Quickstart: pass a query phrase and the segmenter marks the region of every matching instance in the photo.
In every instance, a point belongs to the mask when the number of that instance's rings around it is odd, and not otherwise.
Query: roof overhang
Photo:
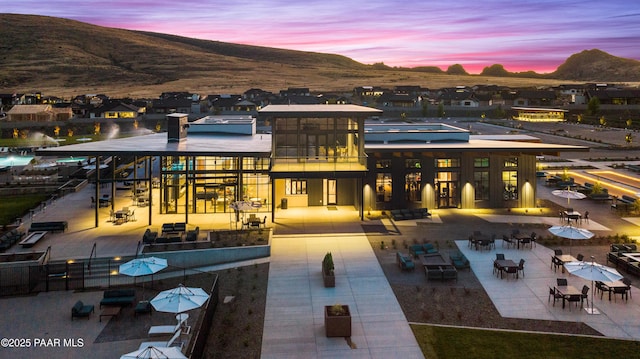
[[[36,154],[42,156],[98,156],[121,155],[154,156],[165,156],[169,155],[184,156],[240,156],[271,157],[271,134],[247,135],[228,135],[214,134],[200,135],[190,134],[184,140],[177,142],[167,142],[167,132],[146,135],[69,145],[36,150]]]

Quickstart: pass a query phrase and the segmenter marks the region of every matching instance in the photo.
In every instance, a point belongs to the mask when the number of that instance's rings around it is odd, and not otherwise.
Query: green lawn
[[[13,223],[17,217],[20,217],[29,212],[29,209],[34,208],[44,201],[48,198],[48,194],[28,194],[30,195],[8,196],[4,196],[0,202],[0,225],[4,225]]]
[[[640,342],[578,336],[546,334],[535,334],[518,332],[455,328],[423,325],[411,325],[415,335],[425,357],[430,359],[461,358],[467,359],[482,358],[511,358],[526,359],[578,358],[582,359],[597,358],[632,358],[640,353]]]

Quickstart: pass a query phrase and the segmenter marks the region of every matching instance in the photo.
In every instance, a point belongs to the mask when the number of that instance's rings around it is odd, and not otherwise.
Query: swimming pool
[[[34,156],[24,156],[11,155],[4,157],[0,157],[0,167],[24,166],[30,163]]]

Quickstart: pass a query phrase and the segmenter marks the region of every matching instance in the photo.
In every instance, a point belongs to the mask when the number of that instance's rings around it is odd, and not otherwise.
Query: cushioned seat
[[[84,305],[83,301],[78,300],[72,308],[71,313],[72,320],[76,317],[87,317],[88,320],[90,316],[90,314],[94,312],[94,306],[92,305]]]

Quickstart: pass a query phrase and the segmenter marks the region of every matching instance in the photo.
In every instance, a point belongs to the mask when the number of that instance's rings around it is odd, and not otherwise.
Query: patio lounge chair
[[[179,322],[175,325],[163,325],[153,326],[149,329],[148,334],[149,337],[157,336],[174,335],[176,332],[181,330],[181,325],[183,324]]]
[[[84,305],[83,301],[78,300],[72,308],[71,313],[72,320],[76,317],[87,317],[88,320],[90,316],[94,311],[94,305]]]
[[[176,345],[173,344],[178,344],[177,346],[179,346],[181,350],[182,348],[184,343],[180,342],[176,342],[180,337],[181,333],[180,329],[173,334],[173,335],[170,340],[161,342],[144,342],[139,346],[138,350],[142,350],[146,348],[151,346],[156,347],[167,347],[176,346]]]

